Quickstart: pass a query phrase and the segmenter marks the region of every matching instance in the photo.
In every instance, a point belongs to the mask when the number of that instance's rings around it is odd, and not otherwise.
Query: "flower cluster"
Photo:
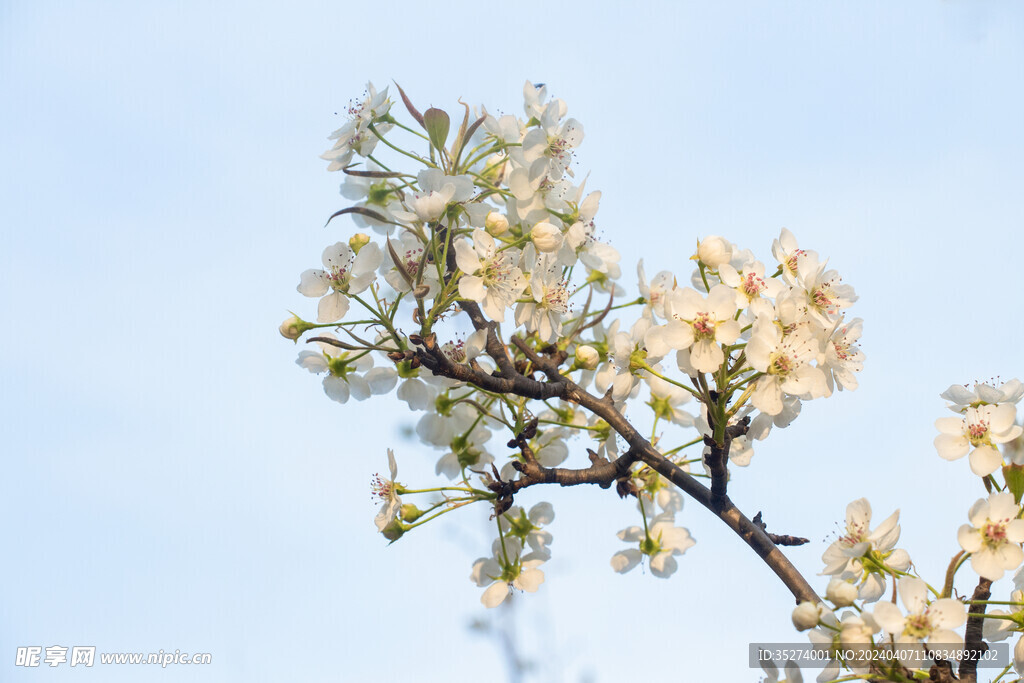
[[[533,592],[544,578],[539,566],[551,556],[542,527],[554,518],[550,504],[524,512],[512,502],[524,487],[566,479],[601,485],[636,500],[641,524],[626,524],[617,536],[631,547],[613,552],[611,566],[620,574],[645,563],[656,577],[669,577],[695,541],[680,520],[683,497],[668,478],[637,456],[638,439],[685,477],[698,464],[719,488],[736,468],[751,465],[755,442],[795,421],[803,402],[855,387],[865,357],[857,346],[863,323],[846,315],[858,297],[826,262],[783,228],[765,261],[721,236],[706,236],[682,262],[688,272],[661,271],[650,278],[638,263],[635,298],[628,299],[618,253],[597,226],[601,192],[589,189],[574,160],[584,137],[583,126],[545,86],[525,83],[521,116],[466,109],[460,123],[437,107],[421,112],[399,88],[410,123],[399,122],[387,90],[368,85],[364,97],[348,106],[348,121],[332,135],[328,170],[344,173],[341,195],[351,203],[328,220],[347,218],[360,230],[325,247],[318,267],[301,271],[297,291],[317,302],[314,323],[293,314],[280,328],[286,338],[311,345],[299,352],[298,365],[322,376],[326,395],[339,402],[394,392],[417,415],[414,432],[433,457],[442,485],[411,488],[398,483],[396,455],[388,450],[389,477],[377,476],[373,493],[381,500],[375,526],[390,541],[444,514],[482,501],[494,514],[499,529],[491,557],[476,561],[472,575],[489,607],[501,603],[511,587]],[[849,545],[836,552],[834,575],[866,598],[884,588],[884,572],[906,570],[892,537],[893,521],[865,541],[849,529]]]

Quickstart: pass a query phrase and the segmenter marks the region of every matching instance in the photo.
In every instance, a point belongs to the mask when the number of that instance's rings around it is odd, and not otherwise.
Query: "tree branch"
[[[978,662],[988,649],[983,640],[983,624],[986,604],[976,604],[980,601],[987,601],[991,595],[991,587],[992,581],[981,577],[971,599],[973,603],[969,608],[965,636],[964,658],[959,668],[958,674],[961,681],[972,683],[976,683]]]

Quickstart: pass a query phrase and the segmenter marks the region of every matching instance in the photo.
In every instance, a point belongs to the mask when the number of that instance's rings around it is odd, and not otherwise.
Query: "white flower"
[[[307,297],[322,297],[318,305],[318,322],[323,323],[335,322],[343,317],[348,312],[349,303],[346,294],[356,295],[365,290],[373,281],[376,269],[382,260],[382,254],[378,245],[374,243],[364,245],[356,255],[347,243],[338,242],[325,249],[322,255],[324,270],[308,269],[301,274],[297,291]]]
[[[823,574],[862,581],[859,592],[859,598],[870,603],[880,598],[885,588],[885,574],[878,570],[867,570],[860,558],[871,557],[873,561],[869,566],[882,562],[890,569],[902,571],[909,567],[910,559],[905,551],[893,548],[900,537],[899,514],[898,510],[880,524],[873,532],[870,528],[871,506],[867,499],[861,498],[850,503],[846,510],[846,534],[835,541],[828,547],[821,558],[825,564]]]
[[[984,404],[1018,403],[1024,395],[1024,383],[1017,379],[1013,379],[997,387],[984,383],[976,383],[973,392],[963,385],[951,385],[947,391],[942,393],[941,397],[951,402],[948,407],[955,412],[962,413],[966,407],[978,407]]]
[[[1013,656],[1013,666],[1016,673],[1020,676],[1024,676],[1024,635],[1017,642],[1014,647]]]
[[[1024,553],[1019,544],[1024,541],[1024,520],[1018,519],[1020,508],[1014,501],[1014,496],[1011,492],[991,493],[988,499],[979,499],[971,508],[968,514],[971,524],[961,526],[958,532],[958,541],[963,549],[971,554],[971,564],[974,571],[984,578],[994,581],[1001,579],[1006,570],[1016,569],[1024,559]]]
[[[364,400],[374,393],[386,393],[393,385],[386,382],[375,382],[372,387],[368,378],[373,362],[369,355],[360,356],[353,352],[343,352],[331,345],[323,342],[316,342],[321,349],[320,353],[307,350],[300,351],[296,363],[313,374],[328,373],[323,382],[323,388],[328,397],[339,403],[346,403],[350,396],[358,400]],[[320,336],[335,339],[334,334],[325,333]]]
[[[398,493],[398,486],[395,481],[397,474],[397,467],[394,454],[392,449],[387,449],[390,475],[389,480],[383,480],[380,475],[376,476],[373,486],[373,494],[381,499],[383,503],[374,521],[378,531],[383,531],[385,527],[395,519],[402,505],[401,499]]]
[[[419,192],[414,192],[408,204],[411,211],[394,211],[393,215],[400,220],[411,222],[419,221],[424,223],[436,221],[442,216],[450,203],[468,201],[473,195],[475,190],[472,179],[469,175],[449,176],[439,169],[425,169],[418,174]]]
[[[927,599],[927,585],[922,579],[906,576],[899,579],[898,586],[900,598],[907,611],[906,615],[895,605],[889,602],[881,602],[876,605],[873,614],[875,621],[888,633],[894,637],[899,651],[908,652],[912,649],[919,650],[921,643],[933,643],[942,644],[944,648],[954,646],[963,647],[963,638],[953,630],[964,624],[967,618],[966,609],[963,603],[955,599],[945,598],[929,603]],[[917,668],[924,659],[913,659],[912,655],[900,659],[906,666]]]
[[[396,245],[392,240],[391,245],[400,262],[396,264],[390,255],[382,264],[381,270],[386,280],[396,292],[406,293],[421,285],[426,286],[428,298],[434,295],[439,288],[439,278],[436,267],[430,260],[424,258],[425,252],[424,245],[412,231],[403,231]],[[408,280],[403,275],[399,268],[408,276]],[[411,287],[409,281],[413,283]]]
[[[564,172],[574,175],[569,167],[572,161],[573,149],[581,143],[584,136],[582,125],[576,119],[568,119],[563,124],[558,123],[564,112],[560,106],[548,105],[539,119],[540,126],[528,131],[522,141],[522,155],[528,165],[538,159],[547,159],[546,174],[553,181],[559,180]]]
[[[350,164],[353,154],[364,156],[372,154],[379,138],[368,128],[369,124],[389,111],[391,103],[387,96],[387,87],[378,94],[372,83],[368,83],[366,95],[363,100],[348,107],[347,113],[350,118],[348,122],[328,137],[335,141],[332,147],[320,157],[329,161],[328,171],[341,170]],[[383,123],[376,126],[379,133],[384,134],[391,129],[392,124]]]
[[[1022,427],[1014,424],[1016,413],[1014,404],[986,405],[965,408],[962,417],[939,418],[935,423],[936,428],[942,433],[933,440],[940,457],[949,460],[955,460],[970,452],[969,460],[973,474],[984,477],[996,471],[1003,464],[1003,459],[995,444],[1006,443],[1022,435]]]
[[[858,299],[852,286],[841,283],[841,279],[835,270],[825,270],[827,263],[818,263],[817,255],[811,253],[797,260],[801,269],[796,283],[804,290],[809,314],[825,328],[830,328],[837,319],[839,311],[850,306]]]
[[[522,546],[517,538],[509,537],[493,541],[493,558],[480,558],[474,562],[470,579],[481,587],[488,586],[481,597],[482,604],[491,609],[502,603],[511,592],[513,588],[528,592],[536,592],[544,579],[544,574],[538,567],[544,563],[544,559],[525,559],[521,557]]]
[[[719,344],[732,344],[739,337],[741,329],[739,323],[733,319],[737,309],[733,290],[725,285],[714,285],[706,298],[693,289],[683,288],[672,290],[666,294],[665,310],[668,321],[665,325],[652,327],[645,337],[645,343],[650,354],[659,357],[666,355],[669,349],[690,350],[689,361],[693,368],[701,373],[714,371],[724,362],[724,352]]]
[[[864,354],[855,344],[862,334],[863,320],[856,318],[848,324],[837,323],[826,344],[824,358],[820,366],[824,372],[829,396],[837,385],[840,390],[846,389],[854,390],[859,386],[855,373],[863,369]]]
[[[796,284],[799,271],[799,258],[812,254],[816,256],[815,252],[807,252],[798,248],[797,240],[788,229],[782,228],[779,239],[773,240],[772,251],[773,255],[782,267],[782,275],[785,281],[792,286]]]
[[[648,384],[650,392],[649,404],[657,417],[669,420],[675,424],[684,427],[694,426],[695,420],[694,415],[678,409],[681,405],[686,404],[691,398],[691,394],[684,389],[648,373],[644,375],[643,380]],[[661,372],[660,366],[654,366],[657,371]]]
[[[750,307],[755,316],[761,313],[771,314],[773,306],[766,298],[775,298],[785,289],[785,285],[772,277],[765,278],[765,265],[757,260],[743,266],[742,271],[737,270],[729,263],[722,263],[718,270],[722,283],[734,289],[737,302],[737,307],[741,309]]]
[[[648,533],[642,527],[632,526],[617,533],[620,540],[631,543],[639,543],[639,549],[632,549],[616,553],[611,560],[612,568],[619,573],[625,573],[637,566],[645,555],[650,558],[651,573],[660,578],[667,578],[676,571],[678,565],[673,556],[682,554],[695,544],[687,529],[674,526],[674,515],[670,513],[663,513],[654,517]]]
[[[567,282],[561,279],[560,269],[544,267],[547,262],[542,256],[533,272],[529,284],[531,301],[519,303],[516,310],[516,325],[525,325],[528,332],[537,332],[541,340],[550,343],[556,340],[562,329],[562,316],[569,311]]]
[[[754,407],[769,415],[777,415],[782,411],[784,394],[813,399],[824,396],[827,391],[826,379],[822,370],[810,364],[821,357],[820,346],[809,325],[799,325],[791,332],[785,335],[773,320],[761,316],[755,325],[746,350],[748,360],[754,369],[765,374],[757,380],[751,400]]]
[[[459,294],[465,298],[481,303],[485,313],[494,321],[504,322],[506,309],[510,308],[526,287],[526,281],[521,270],[515,264],[519,255],[518,250],[512,249],[499,252],[492,236],[483,230],[474,230],[472,242],[463,238],[455,242],[457,264],[464,274],[459,280]]]
[[[642,258],[637,264],[638,282],[638,290],[648,306],[654,314],[661,318],[665,318],[664,300],[666,293],[675,288],[675,279],[672,273],[668,271],[660,271],[651,281],[648,286]]]

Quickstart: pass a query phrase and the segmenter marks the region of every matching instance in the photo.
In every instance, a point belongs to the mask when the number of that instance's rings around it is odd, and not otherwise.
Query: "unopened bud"
[[[542,252],[547,253],[553,252],[559,249],[562,244],[562,234],[558,227],[548,222],[541,222],[534,226],[530,234],[532,240],[537,249]]]
[[[575,357],[575,363],[580,367],[587,370],[594,370],[597,366],[600,360],[600,353],[594,348],[587,345],[580,345],[576,348]]]
[[[833,578],[829,583],[826,592],[826,596],[836,607],[845,607],[853,605],[858,596],[858,589],[851,583],[838,578]]]
[[[290,318],[286,319],[279,327],[280,334],[287,339],[297,341],[304,332],[315,326],[301,319],[297,316],[293,314]]]
[[[412,504],[403,504],[400,509],[400,518],[405,521],[410,523],[414,522],[421,517],[425,513]]]
[[[396,518],[381,530],[381,534],[390,541],[394,542],[403,536],[406,529],[402,522]]]
[[[370,242],[370,238],[368,235],[361,233],[357,233],[351,237],[349,241],[349,245],[354,253],[358,254],[361,248]]]
[[[485,228],[487,232],[493,236],[497,236],[507,232],[509,228],[509,224],[508,220],[504,214],[493,211],[487,214],[485,221]]]
[[[732,247],[730,243],[722,237],[716,236],[710,236],[699,242],[696,257],[705,265],[713,270],[717,270],[719,266],[730,261],[732,254]]]
[[[820,619],[821,611],[820,606],[807,600],[799,604],[794,610],[792,614],[792,622],[798,631],[803,631],[816,627]]]

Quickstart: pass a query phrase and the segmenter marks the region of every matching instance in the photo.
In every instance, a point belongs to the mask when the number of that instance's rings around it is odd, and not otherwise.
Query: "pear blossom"
[[[991,385],[987,383],[976,383],[973,391],[968,389],[965,385],[952,385],[940,396],[952,403],[948,406],[953,412],[962,413],[968,407],[978,407],[984,404],[1017,404],[1024,395],[1024,383],[1015,378],[999,386]]]
[[[718,270],[721,283],[734,289],[738,309],[750,308],[753,316],[773,313],[773,306],[768,299],[775,298],[785,289],[785,285],[777,280],[770,277],[766,278],[764,264],[758,261],[753,261],[743,265],[742,269],[737,269],[729,263],[722,263]]]
[[[493,556],[489,558],[480,558],[474,562],[470,578],[480,587],[487,587],[481,598],[481,603],[488,608],[496,607],[504,601],[514,589],[529,592],[536,592],[544,579],[544,573],[538,568],[545,561],[540,558],[525,559],[520,555],[522,547],[518,539],[507,537],[496,539],[493,544]]]
[[[695,416],[678,408],[689,402],[693,396],[687,390],[648,373],[643,378],[650,390],[650,398],[648,404],[659,418],[668,419],[673,423],[683,427],[692,427],[695,422]],[[662,372],[660,366],[653,366],[657,372]]]
[[[559,124],[564,112],[561,107],[548,105],[539,119],[539,126],[529,130],[523,138],[521,150],[523,157],[528,164],[537,159],[546,159],[546,175],[553,180],[559,180],[564,172],[573,175],[570,165],[574,148],[579,146],[584,137],[583,126],[575,119],[571,118]]]
[[[393,215],[400,220],[410,222],[421,222],[426,223],[436,221],[444,214],[449,204],[464,202],[472,198],[475,188],[471,176],[465,175],[449,176],[439,169],[426,169],[417,174],[419,191],[414,191],[408,205],[411,211],[394,211]]]
[[[788,229],[782,228],[779,238],[773,241],[772,250],[773,255],[780,264],[783,278],[790,286],[796,285],[799,272],[799,258],[811,255],[817,256],[815,252],[810,252],[799,249],[797,240]]]
[[[398,256],[399,263],[395,263],[392,256],[382,261],[381,268],[385,280],[397,292],[406,293],[421,285],[427,288],[427,297],[433,296],[439,288],[439,276],[436,268],[429,258],[425,258],[425,246],[417,235],[410,231],[403,231],[397,243],[390,241],[391,247]]]
[[[512,249],[499,252],[493,237],[485,230],[474,230],[472,242],[466,239],[456,240],[455,247],[457,264],[464,274],[459,280],[459,294],[465,298],[481,303],[485,313],[494,321],[504,322],[506,309],[511,308],[526,286],[526,281],[521,270],[515,264],[519,256],[518,250]]]
[[[356,295],[367,289],[374,279],[375,271],[381,262],[382,256],[379,246],[374,243],[366,244],[357,255],[347,243],[338,242],[325,249],[322,255],[323,269],[308,269],[301,274],[297,291],[307,297],[321,297],[318,306],[318,322],[325,323],[334,322],[341,319],[348,311],[349,303],[346,295]]]
[[[940,457],[949,460],[955,460],[969,453],[970,466],[973,473],[983,477],[995,472],[1003,463],[1003,458],[996,446],[1013,440],[1021,436],[1024,431],[1021,426],[1014,424],[1016,414],[1015,405],[1007,403],[996,405],[988,404],[965,408],[962,417],[949,417],[936,419],[935,426],[942,433],[934,439],[934,444]]]
[[[846,532],[826,549],[822,557],[825,566],[822,573],[845,579],[854,579],[860,582],[859,598],[870,603],[880,598],[885,588],[885,574],[878,570],[866,570],[861,558],[872,557],[874,565],[880,562],[897,571],[904,571],[909,567],[910,559],[904,550],[893,549],[900,536],[900,528],[898,524],[899,509],[882,522],[872,531],[870,527],[872,513],[870,504],[864,497],[850,503],[846,510]]]
[[[653,313],[661,318],[666,318],[664,305],[665,293],[675,288],[675,278],[670,271],[659,271],[648,285],[642,259],[637,264],[638,284],[638,289],[646,304]]]
[[[676,571],[678,566],[674,556],[683,554],[689,548],[696,544],[686,528],[674,526],[674,513],[663,513],[654,517],[648,531],[638,526],[632,526],[617,533],[619,539],[629,543],[639,543],[639,549],[630,549],[616,553],[611,560],[612,568],[619,573],[625,573],[637,566],[645,555],[649,557],[651,573],[660,578],[667,578]]]
[[[858,299],[852,286],[843,284],[836,270],[826,270],[827,263],[818,263],[817,254],[808,254],[798,259],[800,271],[796,282],[805,293],[809,314],[825,328],[830,328],[837,319],[839,311],[849,307]]]
[[[1024,560],[1024,553],[1019,544],[1024,541],[1024,520],[1018,519],[1020,508],[1014,501],[1014,496],[1011,492],[991,493],[988,499],[979,499],[971,508],[968,514],[971,523],[960,527],[958,534],[958,541],[963,549],[971,555],[971,566],[979,575],[992,581],[1000,580],[1006,570],[1016,569]]]
[[[372,83],[368,81],[365,99],[350,105],[346,112],[350,119],[344,125],[328,137],[335,141],[331,148],[322,155],[322,159],[330,161],[327,171],[341,170],[349,165],[354,154],[369,156],[377,144],[378,138],[369,128],[370,123],[388,113],[391,103],[387,95],[387,87],[378,93]],[[377,127],[378,132],[383,135],[391,129],[392,123],[381,123]]]
[[[498,522],[506,539],[510,537],[519,541],[523,548],[530,547],[530,553],[526,556],[526,560],[535,559],[549,560],[552,555],[548,546],[552,543],[552,533],[540,527],[550,524],[554,518],[554,508],[549,502],[541,502],[532,506],[528,513],[521,507],[517,505],[512,506],[498,517]]]
[[[516,325],[524,325],[529,332],[537,332],[542,341],[551,343],[561,334],[562,324],[562,316],[569,311],[569,293],[566,281],[562,280],[558,269],[544,267],[546,260],[541,258],[529,281],[529,295],[533,301],[519,302],[516,311]]]
[[[756,382],[751,401],[754,407],[772,416],[782,412],[784,394],[813,399],[827,394],[827,384],[823,370],[810,364],[821,357],[820,345],[809,325],[799,325],[787,335],[771,320],[761,317],[755,325],[745,353],[752,368],[764,374]]]
[[[927,584],[920,578],[905,576],[899,579],[898,588],[900,599],[906,610],[906,615],[893,603],[883,601],[876,605],[873,612],[874,619],[886,632],[894,637],[898,651],[908,653],[913,649],[921,654],[921,658],[911,655],[901,658],[901,662],[910,667],[918,667],[922,661],[928,661],[922,647],[923,643],[936,643],[945,646],[963,646],[963,638],[953,630],[964,624],[967,619],[966,606],[958,600],[951,598],[942,598],[929,603]]]
[[[828,389],[827,395],[831,395],[834,388],[854,390],[859,386],[855,373],[863,369],[864,354],[855,344],[862,334],[863,319],[855,318],[848,324],[837,322],[825,346],[825,354],[820,366],[824,373]]]
[[[665,325],[652,327],[645,338],[645,343],[650,354],[659,357],[666,355],[669,349],[690,350],[689,361],[695,370],[701,373],[715,371],[726,358],[720,344],[733,344],[740,335],[741,329],[739,323],[733,319],[737,309],[733,290],[724,285],[714,285],[706,297],[689,288],[674,289],[666,294],[665,310],[668,321]]]
[[[369,355],[341,350],[325,342],[316,342],[322,351],[318,352],[304,350],[299,352],[296,364],[315,374],[327,373],[323,381],[324,392],[331,399],[340,403],[346,403],[350,396],[358,400],[364,400],[374,393],[386,393],[394,384],[386,375],[375,379],[373,387],[366,376],[374,363]],[[323,333],[323,337],[337,339],[332,333]]]
[[[397,516],[402,504],[398,491],[400,487],[396,483],[397,467],[393,450],[387,449],[390,477],[387,481],[377,475],[374,482],[373,489],[374,495],[380,498],[383,502],[381,507],[374,521],[378,531],[383,531]]]

